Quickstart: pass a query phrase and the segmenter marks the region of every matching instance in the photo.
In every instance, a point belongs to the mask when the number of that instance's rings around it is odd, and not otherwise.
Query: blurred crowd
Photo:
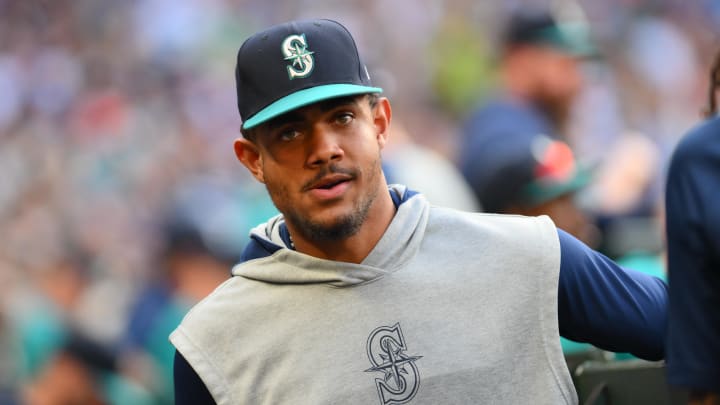
[[[386,165],[390,180],[402,181],[430,196],[431,202],[467,209],[482,209],[464,187],[451,178],[463,124],[472,110],[495,92],[498,82],[496,58],[499,24],[513,8],[546,5],[557,15],[587,23],[600,57],[582,62],[584,83],[564,132],[577,157],[593,168],[593,180],[579,196],[579,204],[592,215],[596,227],[595,246],[614,258],[647,259],[662,267],[662,186],[668,157],[680,135],[696,122],[703,106],[710,58],[720,45],[720,3],[712,0],[526,1],[384,1],[134,0],[130,1],[76,0],[0,0],[0,360],[0,404],[130,403],[172,403],[172,347],[166,339],[186,310],[224,280],[245,245],[249,229],[276,212],[262,187],[237,163],[230,144],[240,134],[233,74],[237,46],[251,33],[270,24],[302,17],[326,17],[340,20],[353,32],[374,80],[393,102],[396,138],[389,147]]]

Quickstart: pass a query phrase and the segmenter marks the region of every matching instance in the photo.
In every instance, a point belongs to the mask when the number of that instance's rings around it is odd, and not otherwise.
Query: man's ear
[[[373,114],[374,124],[377,131],[377,139],[381,149],[384,147],[387,142],[389,134],[390,125],[392,117],[392,112],[389,100],[385,97],[380,97],[374,109]]]
[[[239,137],[234,142],[234,147],[235,153],[238,159],[252,174],[259,182],[264,183],[264,176],[262,168],[262,158],[259,152],[257,145],[251,141],[242,137]]]

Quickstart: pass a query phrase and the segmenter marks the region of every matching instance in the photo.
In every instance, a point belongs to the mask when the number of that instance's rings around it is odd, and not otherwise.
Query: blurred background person
[[[116,375],[116,360],[113,353],[95,342],[77,334],[72,334],[65,338],[65,343],[44,363],[36,376],[22,390],[22,403],[30,405],[61,404],[80,404],[97,405],[121,403],[126,400],[141,404],[150,404],[147,397],[145,397],[134,387],[128,384],[117,385],[121,382]],[[105,376],[103,381],[98,376]]]
[[[588,182],[588,178],[574,178],[578,169],[565,133],[573,103],[581,90],[582,80],[579,58],[591,56],[594,51],[590,44],[586,27],[578,23],[559,23],[549,10],[530,8],[514,12],[505,23],[501,31],[498,67],[501,84],[499,91],[468,117],[459,146],[458,165],[486,212],[509,212],[527,215],[549,214],[558,227],[565,230],[592,246],[597,246],[590,220],[576,204],[574,192]],[[540,184],[544,179],[557,182],[558,190]],[[537,175],[539,184],[533,189],[530,183]]]
[[[82,318],[92,294],[89,288],[94,276],[89,265],[89,258],[84,252],[70,245],[53,250],[40,251],[45,255],[26,262],[26,269],[30,276],[29,283],[8,296],[9,322],[13,332],[10,336],[9,347],[17,349],[12,353],[17,373],[16,387],[12,394],[19,404],[68,404],[77,403],[100,404],[119,404],[129,400],[141,404],[149,403],[147,394],[141,385],[125,378],[117,364],[117,354],[113,347],[92,331]]]
[[[689,390],[691,404],[720,404],[720,306],[720,211],[717,206],[720,196],[720,119],[717,115],[716,93],[720,82],[720,53],[711,69],[709,89],[710,100],[706,120],[695,127],[681,140],[673,154],[667,178],[666,199],[666,215],[669,275],[669,321],[667,345],[668,380],[673,385]]]
[[[119,350],[122,360],[123,369],[128,376],[145,385],[156,404],[174,404],[173,389],[173,367],[174,349],[167,344],[169,334],[178,325],[189,308],[201,300],[229,277],[233,259],[208,241],[198,225],[192,222],[187,215],[172,212],[161,226],[159,238],[162,242],[158,253],[156,274],[138,294],[130,308],[126,333]]]
[[[477,161],[472,157],[484,138],[500,136],[518,138],[528,141],[535,135],[543,134],[559,139],[563,139],[573,103],[580,92],[583,81],[578,58],[591,56],[594,51],[591,47],[586,27],[579,22],[558,22],[548,10],[529,8],[514,12],[505,23],[500,35],[498,68],[501,86],[496,94],[470,115],[464,130],[464,137],[460,146],[460,166],[472,185],[476,176],[483,176],[472,165]]]
[[[662,113],[658,110],[627,104],[625,97],[635,97],[646,90],[682,87],[677,96],[685,100],[690,99],[694,81],[676,79],[690,76],[695,64],[692,50],[685,46],[683,33],[654,8],[638,6],[637,26],[631,24],[627,30],[616,31],[619,21],[612,18],[593,24],[592,13],[600,11],[568,0],[550,4],[538,3],[530,7],[511,6],[506,18],[496,27],[496,71],[499,79],[495,90],[484,94],[478,106],[467,113],[457,145],[457,163],[465,178],[477,195],[495,166],[476,157],[481,153],[491,160],[500,158],[479,150],[483,148],[503,148],[502,143],[531,143],[536,136],[543,135],[565,142],[584,165],[595,168],[588,186],[576,196],[574,204],[580,207],[594,228],[591,244],[598,250],[615,259],[645,268],[649,272],[664,277],[662,238],[662,207],[659,183],[667,157],[664,151],[670,139],[659,126],[649,126],[648,122],[660,122]],[[664,34],[656,40],[668,42],[668,48],[687,57],[688,63],[672,64],[661,80],[654,73],[663,62],[635,64],[641,56],[621,46],[625,34],[633,44],[646,40],[644,27],[650,23]],[[678,125],[686,107],[679,107],[666,122]],[[651,52],[647,41],[641,52]]]

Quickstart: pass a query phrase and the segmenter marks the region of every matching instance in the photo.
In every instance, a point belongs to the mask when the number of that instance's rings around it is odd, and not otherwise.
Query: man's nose
[[[344,156],[344,152],[340,144],[340,138],[338,134],[322,129],[316,129],[312,133],[307,162],[309,166],[323,165],[331,162],[335,160],[340,160]]]

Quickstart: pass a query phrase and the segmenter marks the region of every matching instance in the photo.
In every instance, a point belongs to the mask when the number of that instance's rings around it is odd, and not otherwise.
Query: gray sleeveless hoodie
[[[577,398],[561,352],[557,320],[557,298],[560,254],[556,229],[548,217],[528,217],[467,213],[430,206],[421,194],[410,197],[403,186],[393,186],[392,190],[404,198],[383,238],[360,265],[319,259],[285,248],[281,236],[283,219],[279,216],[253,230],[254,237],[275,248],[275,252],[234,266],[231,278],[191,310],[169,338],[202,379],[218,404],[575,404]]]

